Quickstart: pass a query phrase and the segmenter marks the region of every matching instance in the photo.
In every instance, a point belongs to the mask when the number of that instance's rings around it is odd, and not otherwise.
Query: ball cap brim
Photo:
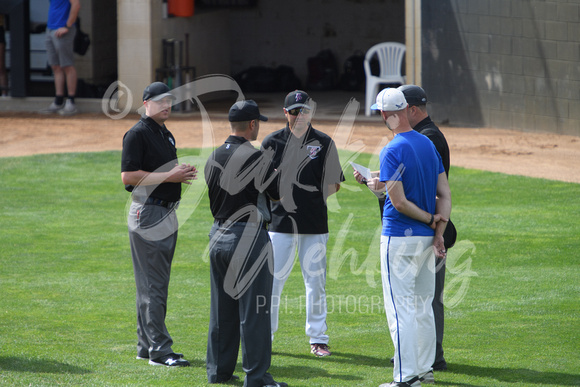
[[[388,111],[399,111],[405,109],[408,105],[403,93],[399,90],[394,88],[386,88],[379,93],[376,98],[376,103],[371,106],[371,110]]]
[[[268,117],[260,114],[258,106],[256,102],[252,100],[245,100],[243,101],[239,101],[233,104],[229,111],[228,118],[230,122],[251,121],[257,119],[261,121],[268,121]]]
[[[407,84],[409,85],[403,85],[397,88],[402,91],[409,106],[417,106],[426,105],[428,101],[427,96],[423,88],[416,85]]]
[[[143,101],[151,100],[158,101],[167,97],[173,100],[177,99],[170,91],[169,87],[165,84],[161,82],[154,82],[146,87],[143,93]]]
[[[298,108],[302,108],[311,109],[311,106],[309,105],[310,99],[309,95],[305,92],[301,90],[296,90],[291,92],[285,97],[284,108],[287,111]]]

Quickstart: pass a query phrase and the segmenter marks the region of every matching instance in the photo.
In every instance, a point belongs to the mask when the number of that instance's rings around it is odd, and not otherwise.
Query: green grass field
[[[120,152],[47,155],[0,159],[0,245],[0,384],[22,386],[206,386],[205,357],[209,304],[208,233],[212,220],[202,182],[194,183],[180,208],[181,229],[172,272],[167,323],[175,342],[174,350],[184,353],[193,367],[178,369],[149,366],[146,361],[136,359],[135,289],[125,217],[128,196],[120,181]],[[458,244],[449,252],[446,287],[446,323],[444,344],[449,371],[435,373],[437,385],[451,386],[580,386],[580,185],[456,168],[452,168],[450,181],[453,195],[453,215],[459,234]],[[333,356],[319,360],[309,353],[308,339],[304,333],[304,290],[297,264],[283,292],[280,329],[273,343],[272,375],[292,386],[375,386],[392,380],[392,346],[383,309],[378,257],[378,207],[376,197],[353,182],[351,168],[345,168],[346,184],[331,202],[327,289],[329,308],[328,324]],[[361,154],[355,162],[365,165],[371,156]],[[181,150],[181,156],[198,153],[194,150]],[[244,380],[240,360],[236,374]]]

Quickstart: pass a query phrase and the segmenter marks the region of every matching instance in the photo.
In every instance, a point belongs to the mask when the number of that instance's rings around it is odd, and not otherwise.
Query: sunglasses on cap
[[[311,109],[302,107],[303,108],[297,108],[289,110],[288,111],[289,114],[293,116],[298,116],[300,113],[305,114],[309,114]]]

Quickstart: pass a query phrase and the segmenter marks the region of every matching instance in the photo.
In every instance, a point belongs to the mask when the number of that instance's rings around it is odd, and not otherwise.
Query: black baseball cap
[[[397,88],[402,91],[409,106],[427,105],[427,100],[427,96],[425,92],[421,87],[414,85],[404,85]]]
[[[161,82],[154,82],[145,88],[143,95],[143,101],[151,100],[158,101],[166,97],[168,97],[175,101],[176,97],[171,94],[169,87],[165,84]]]
[[[300,90],[296,90],[289,93],[285,98],[284,107],[287,111],[298,108],[305,108],[310,109],[312,108],[308,105],[310,98],[306,92]]]
[[[269,118],[260,114],[258,106],[256,102],[252,100],[245,100],[243,101],[239,101],[233,104],[229,111],[228,118],[230,122],[251,121],[257,119],[263,121],[267,121]]]

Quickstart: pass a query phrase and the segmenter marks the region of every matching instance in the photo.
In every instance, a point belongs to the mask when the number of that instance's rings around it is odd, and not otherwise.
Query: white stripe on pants
[[[395,237],[381,236],[381,274],[382,278],[385,308],[390,332],[395,350],[393,375],[394,381],[399,382],[407,381],[416,376],[421,376],[431,370],[435,355],[436,341],[435,325],[432,306],[435,284],[435,258],[432,246],[433,237]]]
[[[306,291],[306,335],[310,337],[310,344],[317,343],[328,344],[329,338],[325,333],[327,329],[326,321],[327,309],[325,288],[326,276],[326,250],[328,238],[328,234],[297,234],[270,232],[269,234],[272,242],[274,254],[274,276],[272,296],[271,319],[272,335],[277,331],[278,325],[281,296],[284,285],[292,270],[297,249]]]

